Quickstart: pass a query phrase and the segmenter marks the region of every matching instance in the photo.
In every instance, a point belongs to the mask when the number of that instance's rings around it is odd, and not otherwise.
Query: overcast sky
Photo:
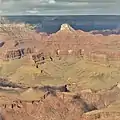
[[[76,14],[83,15],[89,15],[93,14],[97,15],[104,14],[116,14],[116,15],[120,14],[120,0],[0,0],[0,15],[24,15],[28,14],[41,15],[72,15]]]

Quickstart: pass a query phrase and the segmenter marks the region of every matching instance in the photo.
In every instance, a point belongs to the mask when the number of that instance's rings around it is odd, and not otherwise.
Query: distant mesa
[[[91,35],[89,36],[93,35],[91,34],[88,32],[87,32],[80,30],[76,30],[70,26],[71,25],[64,23],[66,24],[62,24],[60,30],[58,32],[64,31],[63,32],[73,33],[74,31],[74,35],[76,32],[76,34],[86,36]]]
[[[61,31],[65,31],[74,32],[75,31],[70,25],[65,23],[66,24],[62,24],[60,30]]]

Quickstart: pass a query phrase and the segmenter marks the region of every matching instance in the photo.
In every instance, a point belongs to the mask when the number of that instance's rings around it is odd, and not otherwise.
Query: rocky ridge
[[[44,35],[40,34],[35,34],[35,40],[33,41],[29,40],[31,41],[24,40],[24,42],[15,46],[13,46],[9,48],[9,43],[8,45],[6,40],[6,43],[5,41],[6,47],[1,47],[1,51],[5,51],[3,56],[1,52],[1,59],[9,60],[14,59],[19,59],[24,56],[32,54],[36,54],[36,57],[43,53],[45,57],[46,56],[51,57],[64,55],[85,56],[82,58],[86,58],[93,61],[99,62],[99,61],[103,62],[114,61],[114,60],[119,61],[120,57],[120,54],[119,49],[115,51],[110,52],[112,48],[117,47],[119,44],[119,36],[114,37],[112,36],[100,36],[99,38],[95,35],[90,34],[90,33],[78,30],[79,31],[74,30],[72,27],[67,24],[63,24],[58,32],[53,34],[44,36],[44,39],[42,36]],[[115,42],[118,45],[110,44],[113,43],[114,39],[116,39]],[[38,57],[39,61],[41,61],[41,59],[42,58]],[[107,43],[109,39],[111,42]],[[15,42],[11,40],[11,44],[13,42]],[[111,48],[110,50],[109,46],[111,46]],[[23,46],[25,47],[20,47]]]
[[[26,119],[43,119],[47,120],[49,118],[48,117],[53,120],[53,119],[57,120],[59,119],[68,120],[75,120],[79,119],[84,120],[102,120],[106,119],[109,120],[109,118],[116,118],[115,120],[120,117],[120,112],[111,112],[103,111],[105,108],[114,102],[119,99],[120,94],[120,90],[118,87],[114,87],[110,89],[112,90],[97,91],[92,92],[91,90],[83,90],[79,93],[76,94],[66,93],[57,92],[53,94],[54,93],[46,93],[41,99],[28,101],[24,100],[19,100],[15,98],[15,99],[8,103],[5,103],[1,106],[4,110],[7,116],[5,116],[6,118],[6,120],[12,120],[13,118],[13,116],[19,119],[21,118]],[[104,97],[105,95],[106,97],[106,98]],[[46,114],[47,111],[47,116]]]

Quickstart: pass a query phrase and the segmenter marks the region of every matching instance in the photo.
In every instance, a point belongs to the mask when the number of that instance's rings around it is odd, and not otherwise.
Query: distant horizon
[[[91,15],[93,14],[89,15],[82,14],[84,15],[80,14],[82,15],[74,15],[76,14],[72,15],[71,14],[65,15],[60,14],[62,15],[53,15],[55,14],[51,15],[53,14],[49,15],[45,15],[43,14],[35,15],[37,14],[33,15],[30,14],[26,15],[18,15],[20,14],[16,15],[11,15],[13,14],[9,15],[0,15],[1,17],[8,16],[120,16],[120,14],[118,15],[110,15],[109,14],[107,15],[102,14],[100,15],[95,14],[97,15]]]
[[[70,25],[75,29],[80,29],[86,31],[97,30],[114,29],[120,29],[120,15],[8,15],[10,16],[5,16],[6,18],[12,22],[14,21],[15,22],[20,23],[22,22],[35,25],[36,26],[38,31],[40,30],[42,32],[52,33],[58,31],[60,27],[60,25],[66,23]]]

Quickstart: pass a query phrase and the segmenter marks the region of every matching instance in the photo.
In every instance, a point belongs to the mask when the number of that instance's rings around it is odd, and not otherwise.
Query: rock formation
[[[46,95],[40,98],[42,99],[28,101],[26,100],[14,100],[8,103],[1,106],[5,110],[7,117],[8,115],[9,120],[12,120],[15,116],[18,120],[22,118],[23,120],[28,118],[31,120],[34,118],[43,119],[48,120],[48,117],[52,119],[59,120],[63,119],[66,120],[74,120],[78,119],[85,120],[102,120],[106,119],[108,120],[111,118],[117,117],[119,118],[120,116],[120,112],[112,112],[102,111],[104,107],[105,108],[110,104],[119,99],[120,93],[120,89],[119,89],[115,87],[116,88],[114,88],[110,90],[105,90],[103,93],[102,91],[90,92],[86,90],[82,91],[78,94],[73,94],[57,92],[55,96],[52,93],[48,94],[44,94]],[[25,94],[25,95],[31,92],[33,93],[33,89],[29,88]],[[106,100],[107,102],[109,104],[106,104]],[[120,119],[115,119],[115,120],[119,120]],[[45,116],[48,115],[47,117]]]
[[[11,40],[11,43],[10,41],[6,41],[5,44],[1,49],[3,51],[5,51],[0,54],[0,58],[7,60],[14,59],[19,59],[27,55],[33,54],[32,57],[35,60],[39,59],[39,54],[43,52],[44,56],[50,57],[52,58],[57,55],[58,55],[57,52],[59,51],[59,56],[63,55],[86,56],[82,58],[88,57],[87,58],[90,60],[99,62],[103,61],[103,62],[107,60],[110,61],[116,60],[116,61],[120,60],[120,54],[119,50],[112,52],[111,51],[108,46],[111,46],[117,49],[119,45],[119,36],[100,36],[98,37],[89,33],[79,30],[74,30],[71,26],[67,24],[63,24],[58,32],[52,34],[44,36],[44,39],[41,34],[34,34],[35,38],[33,42],[33,40],[24,40],[24,42],[19,45],[15,46],[12,46],[12,42],[14,43],[15,42]],[[112,41],[108,43],[107,45],[105,42],[105,41]],[[110,44],[113,43],[113,41],[115,41],[114,44]],[[35,53],[37,57],[35,59]],[[37,52],[36,50],[37,48]]]
[[[70,60],[74,58],[80,62],[85,60],[85,67],[87,66],[86,62],[92,62],[91,68],[93,64],[97,63],[100,65],[101,63],[110,65],[112,69],[111,64],[116,64],[116,66],[119,66],[120,54],[120,44],[119,39],[120,41],[120,36],[99,36],[80,30],[74,30],[71,26],[67,24],[63,24],[58,32],[48,35],[33,32],[30,34],[34,35],[34,39],[28,39],[23,41],[19,44],[14,42],[16,40],[5,40],[4,44],[0,48],[0,59],[5,60],[12,60],[24,58],[27,58],[27,65],[25,65],[25,75],[27,74],[26,69],[29,69],[28,65],[29,63],[28,61],[32,61],[36,68],[31,65],[32,70],[31,68],[28,72],[30,77],[26,81],[27,86],[31,81],[31,71],[34,71],[34,76],[39,78],[32,80],[32,84],[41,84],[41,78],[43,81],[44,77],[42,66],[47,75],[49,74],[49,77],[44,79],[60,80],[60,82],[63,82],[62,79],[66,79],[68,74],[74,74],[71,72],[66,74],[66,76],[62,75],[54,76],[61,72],[65,73],[66,71],[65,67],[67,66],[67,69],[73,69],[65,60],[70,58]],[[120,116],[120,112],[115,109],[116,111],[108,112],[104,109],[109,109],[110,105],[114,105],[117,99],[119,102],[120,94],[120,86],[118,83],[113,86],[109,89],[105,89],[97,91],[89,89],[82,90],[82,84],[80,89],[75,91],[74,96],[68,89],[66,85],[56,86],[44,85],[40,87],[39,86],[35,87],[31,86],[32,87],[26,87],[20,84],[18,83],[10,82],[7,80],[0,79],[0,88],[4,89],[7,88],[12,88],[12,90],[19,88],[22,90],[17,92],[21,93],[16,98],[12,98],[12,100],[7,100],[7,103],[1,104],[0,102],[1,107],[6,110],[6,114],[9,118],[9,120],[13,120],[14,118],[26,120],[26,119],[33,120],[33,119],[50,120],[48,119],[55,120],[106,120],[110,118],[113,120],[116,116],[119,120]],[[82,65],[82,64],[75,65],[75,76],[79,75],[78,76],[79,81],[81,80],[84,84],[88,83],[82,79],[85,72],[88,74],[92,71],[89,69],[81,69],[76,67]],[[94,77],[93,81],[99,80],[97,81],[103,84],[102,85],[106,86],[106,82],[102,78],[107,79],[108,75],[113,74],[110,70],[105,77],[104,74],[105,71],[99,74],[98,71],[92,76]],[[113,76],[111,75],[109,79],[113,82],[115,78],[119,78],[117,75],[118,73]],[[39,99],[32,99],[32,95],[36,95]],[[42,92],[39,97],[37,91],[42,91]],[[52,77],[49,71],[55,73]],[[21,70],[19,75],[20,77],[23,75]],[[24,100],[31,96],[31,100]],[[115,72],[120,69],[115,68],[114,70]],[[46,66],[48,66],[50,70],[48,71]],[[52,71],[53,67],[57,68]],[[89,81],[92,79],[91,74]],[[77,64],[73,62],[72,62],[70,64]],[[82,78],[79,74],[83,74]],[[41,69],[38,68],[41,64]],[[61,65],[65,66],[62,69]],[[59,65],[56,65],[58,61]],[[37,73],[40,70],[42,72]],[[57,61],[55,64],[55,60]],[[101,68],[102,70],[105,68]],[[40,74],[40,76],[36,75]],[[20,69],[24,70],[23,68]],[[93,70],[96,71],[96,69]]]
[[[60,30],[61,31],[63,31],[66,32],[64,31],[73,32],[76,31],[68,24],[62,24]]]

